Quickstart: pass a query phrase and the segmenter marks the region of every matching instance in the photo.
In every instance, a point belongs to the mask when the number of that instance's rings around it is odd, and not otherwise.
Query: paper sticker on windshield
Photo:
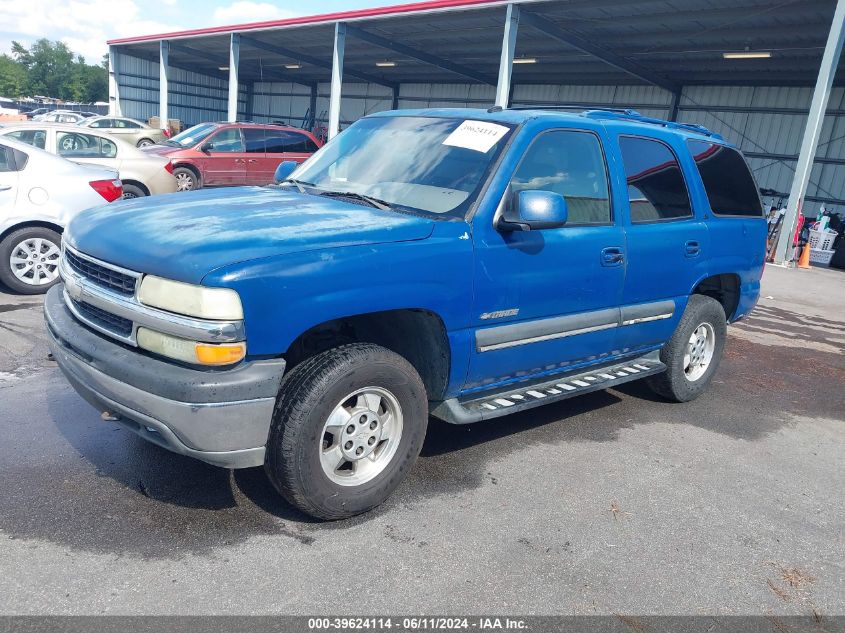
[[[471,120],[466,120],[442,142],[446,145],[464,148],[484,153],[488,151],[507,133],[509,128],[495,123]]]

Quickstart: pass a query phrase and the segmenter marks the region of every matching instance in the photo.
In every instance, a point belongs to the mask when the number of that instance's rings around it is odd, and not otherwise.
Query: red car
[[[321,143],[314,135],[303,129],[272,124],[238,123],[203,123],[190,128],[159,144],[143,148],[144,151],[169,157],[173,165],[179,191],[186,191],[208,186],[265,185],[272,183],[274,173],[279,164],[284,161],[303,162],[320,147]]]

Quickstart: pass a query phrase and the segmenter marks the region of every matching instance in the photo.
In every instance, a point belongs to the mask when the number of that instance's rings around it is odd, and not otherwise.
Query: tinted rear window
[[[307,136],[297,132],[267,129],[266,132],[266,151],[269,153],[313,153],[318,149],[315,143]]]
[[[716,214],[727,215],[762,216],[762,209],[756,185],[747,164],[738,151],[721,145],[704,141],[688,140],[687,144],[699,170],[712,211]]]

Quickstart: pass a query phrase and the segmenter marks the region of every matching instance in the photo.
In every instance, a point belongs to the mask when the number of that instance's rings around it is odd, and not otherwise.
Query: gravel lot
[[[300,614],[449,613],[546,614],[845,614],[845,355],[845,273],[830,270],[790,271],[769,267],[764,276],[763,300],[748,322],[732,327],[726,357],[710,393],[690,404],[662,403],[636,383],[485,424],[457,428],[432,420],[423,453],[411,477],[384,506],[366,516],[331,524],[314,523],[276,497],[260,469],[230,472],[171,454],[109,424],[71,390],[47,355],[38,298],[0,295],[0,614],[281,613]]]

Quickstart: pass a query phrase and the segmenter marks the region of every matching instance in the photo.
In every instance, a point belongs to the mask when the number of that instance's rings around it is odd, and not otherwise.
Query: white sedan
[[[142,151],[133,145],[111,135],[105,130],[97,130],[71,125],[19,122],[7,124],[0,129],[0,138],[11,137],[75,162],[96,165],[118,170],[124,189],[124,199],[177,192],[177,184],[170,159]]]
[[[122,184],[115,171],[97,166],[80,165],[7,137],[0,139],[0,282],[11,290],[23,294],[42,293],[57,282],[62,230],[69,220],[80,211],[119,199],[122,195]]]

